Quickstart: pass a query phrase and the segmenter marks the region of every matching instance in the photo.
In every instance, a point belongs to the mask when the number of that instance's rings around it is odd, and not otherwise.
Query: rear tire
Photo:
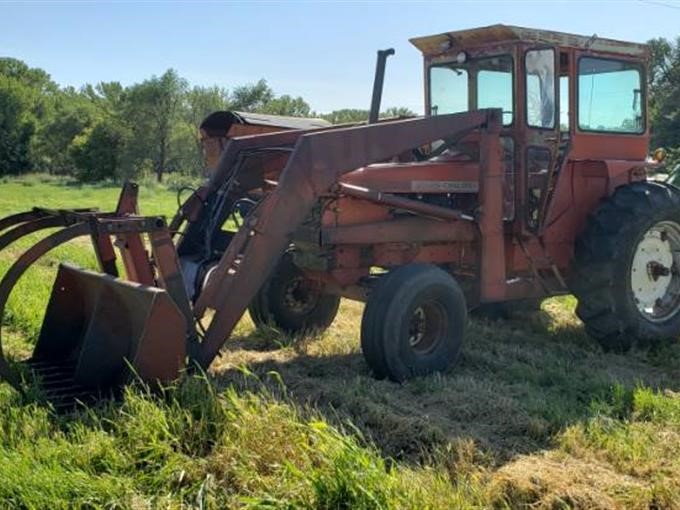
[[[383,276],[370,293],[363,315],[361,330],[361,344],[365,359],[376,377],[381,379],[386,377],[397,382],[438,371],[444,371],[459,358],[463,341],[467,316],[464,294],[452,276],[435,266],[426,264],[411,264],[398,268]]]
[[[680,332],[680,190],[664,184],[653,182],[640,182],[619,187],[612,196],[603,202],[590,217],[585,230],[576,242],[570,288],[579,301],[575,313],[584,323],[586,332],[608,350],[625,351],[635,344],[645,346],[662,340],[677,339]]]
[[[329,327],[337,314],[341,297],[325,293],[318,285],[306,278],[304,274],[294,263],[290,254],[285,253],[272,276],[266,281],[249,306],[249,313],[255,325],[259,327],[267,325],[274,326],[288,334],[295,335],[323,331]]]

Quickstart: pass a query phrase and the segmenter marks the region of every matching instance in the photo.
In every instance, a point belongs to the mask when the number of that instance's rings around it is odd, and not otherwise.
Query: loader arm
[[[61,264],[58,270],[39,337],[27,366],[43,380],[57,405],[126,383],[134,375],[150,383],[170,381],[178,376],[187,359],[205,369],[211,364],[237,323],[322,195],[351,193],[341,176],[358,168],[394,157],[416,147],[477,129],[480,133],[481,197],[500,202],[500,110],[492,109],[441,116],[390,121],[368,125],[256,135],[230,139],[212,179],[186,202],[168,228],[163,218],[138,216],[135,184],[125,184],[116,211],[101,213],[93,209],[50,210],[36,209],[0,220],[0,250],[27,235],[61,226],[19,256],[0,281],[0,318],[14,286],[28,267],[54,248],[77,237],[90,236],[103,275]],[[257,198],[241,226],[216,253],[211,245],[213,235],[241,195],[255,190]],[[456,221],[462,217],[460,211],[358,188],[373,200],[413,213]],[[497,243],[501,226],[500,207],[480,208],[479,219],[483,253],[503,254]],[[182,269],[182,256],[214,264],[196,297],[187,292],[190,279]],[[23,383],[4,358],[0,338],[0,376],[20,390]],[[286,153],[284,158],[259,159],[267,168],[252,165],[249,155]],[[209,309],[215,312],[203,336],[196,330]],[[120,251],[127,281],[118,277],[115,248]],[[503,274],[486,270],[496,285],[503,280]],[[269,170],[279,175],[276,183],[264,183]],[[186,221],[177,245],[173,244],[173,236]]]
[[[342,175],[363,166],[388,159],[407,150],[472,129],[482,128],[482,137],[497,137],[500,124],[500,110],[491,109],[463,113],[404,120],[307,133],[298,137],[275,190],[266,196],[248,215],[207,282],[195,305],[194,314],[199,320],[209,308],[216,312],[197,353],[191,354],[201,367],[207,368],[214,359],[257,292],[272,271],[290,243],[292,235],[309,214],[320,195],[329,192]],[[222,161],[235,161],[244,142],[237,139],[230,142],[222,156]],[[228,179],[230,175],[217,173],[220,179]],[[253,142],[258,137],[249,137]]]

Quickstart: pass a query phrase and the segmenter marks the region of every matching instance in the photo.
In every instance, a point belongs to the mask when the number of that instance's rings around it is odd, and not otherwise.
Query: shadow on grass
[[[605,353],[573,322],[563,322],[544,312],[536,312],[516,320],[502,321],[471,321],[463,354],[458,364],[445,374],[436,374],[400,384],[373,378],[357,346],[349,340],[346,345],[323,346],[332,329],[318,340],[302,339],[299,346],[272,331],[257,331],[227,343],[221,360],[213,370],[213,380],[220,390],[233,385],[239,390],[265,391],[304,407],[316,409],[335,425],[352,423],[388,457],[408,461],[421,461],[460,441],[473,441],[488,466],[500,465],[518,454],[531,453],[551,446],[556,436],[569,425],[587,420],[607,406],[618,414],[626,413],[626,398],[636,386],[675,390],[680,388],[680,362],[680,345],[646,352],[636,351],[623,355]]]

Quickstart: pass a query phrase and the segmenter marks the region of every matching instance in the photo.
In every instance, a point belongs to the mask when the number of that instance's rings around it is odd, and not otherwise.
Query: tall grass
[[[4,388],[0,393],[0,499],[5,507],[28,508],[114,507],[119,508],[147,507],[258,508],[374,509],[400,507],[435,508],[432,502],[449,500],[457,494],[453,487],[442,480],[440,472],[389,468],[375,448],[353,435],[339,431],[309,410],[304,417],[294,406],[282,403],[263,391],[236,394],[233,388],[217,395],[209,381],[202,377],[191,377],[159,396],[137,388],[128,388],[121,403],[107,405],[63,419],[34,404],[19,401]]]

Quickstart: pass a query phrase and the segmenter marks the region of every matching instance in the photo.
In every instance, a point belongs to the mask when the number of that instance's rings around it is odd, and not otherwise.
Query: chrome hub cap
[[[645,233],[636,248],[632,263],[630,278],[631,286],[636,306],[646,319],[653,321],[662,321],[677,313],[680,308],[680,275],[678,271],[680,260],[680,225],[671,221],[665,221],[656,224]]]

